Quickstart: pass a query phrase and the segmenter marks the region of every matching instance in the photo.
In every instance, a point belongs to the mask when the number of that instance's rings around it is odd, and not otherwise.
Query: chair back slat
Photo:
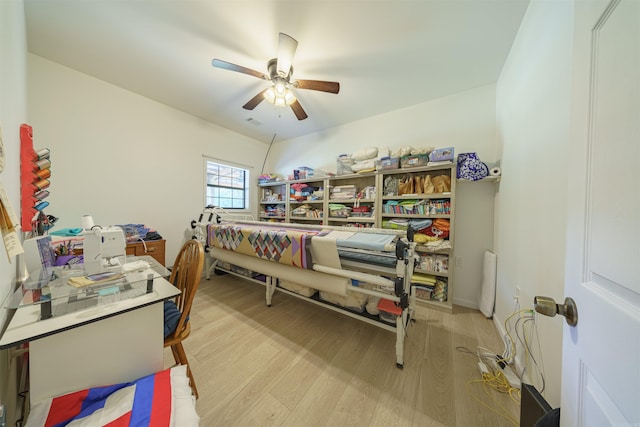
[[[169,281],[182,292],[175,299],[177,307],[181,313],[181,316],[173,336],[178,336],[185,329],[192,304],[200,282],[203,269],[205,255],[202,243],[193,239],[186,242],[181,249],[176,258]]]

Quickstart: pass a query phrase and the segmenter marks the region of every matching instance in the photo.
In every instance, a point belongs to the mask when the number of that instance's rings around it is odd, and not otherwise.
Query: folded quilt
[[[199,425],[199,418],[195,410],[195,401],[188,383],[185,364],[143,377],[132,382],[85,389],[48,399],[33,406],[26,423],[26,427],[45,426],[115,426],[178,426],[182,427]]]
[[[396,237],[394,234],[357,233],[357,232],[345,239],[340,239],[336,240],[337,247],[344,247],[369,250],[384,251],[394,251],[395,247],[393,243]]]

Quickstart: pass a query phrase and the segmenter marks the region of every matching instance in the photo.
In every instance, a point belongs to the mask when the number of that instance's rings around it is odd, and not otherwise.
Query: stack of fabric
[[[436,281],[436,277],[432,275],[425,274],[419,273],[414,273],[412,276],[411,283],[417,285],[423,286],[425,287],[429,287],[433,289],[435,286]]]
[[[423,299],[430,299],[434,291],[436,282],[436,277],[432,275],[425,274],[419,273],[413,273],[411,283],[414,288],[415,288],[416,296]]]
[[[426,244],[426,245],[434,248],[445,249],[450,248],[449,234],[450,224],[449,219],[439,218],[432,220],[424,220],[427,225],[422,227],[422,223],[413,227],[417,231],[414,237],[414,241],[419,244]]]
[[[339,199],[343,200],[350,199],[354,199],[357,192],[357,188],[353,185],[344,185],[342,186],[336,186],[331,188],[331,199]]]
[[[297,201],[303,201],[310,200],[313,193],[321,189],[318,187],[310,186],[304,183],[295,183],[291,184],[290,195],[290,200]]]
[[[437,278],[435,285],[434,290],[431,296],[432,300],[443,302],[447,301],[448,295],[448,283],[446,278]]]
[[[131,242],[141,240],[145,240],[149,232],[154,231],[149,227],[148,227],[143,224],[122,224],[117,226],[122,228],[125,234],[127,242]]]
[[[335,203],[331,203],[328,205],[329,211],[329,216],[332,217],[336,217],[345,218],[350,216],[352,208],[348,206],[341,204]]]
[[[419,230],[428,236],[434,237],[440,239],[447,239],[449,236],[450,227],[450,223],[449,219],[440,218],[433,220],[433,221],[430,227],[425,228],[424,230]]]

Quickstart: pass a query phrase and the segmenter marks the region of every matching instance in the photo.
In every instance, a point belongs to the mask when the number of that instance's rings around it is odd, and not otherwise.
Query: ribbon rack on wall
[[[33,145],[33,131],[31,126],[23,123],[20,128],[20,135],[21,149],[20,153],[21,169],[21,226],[23,231],[34,230],[34,222],[37,218],[50,203],[45,200],[49,195],[48,188],[50,184],[51,169],[50,154],[50,150],[45,148],[34,150]]]

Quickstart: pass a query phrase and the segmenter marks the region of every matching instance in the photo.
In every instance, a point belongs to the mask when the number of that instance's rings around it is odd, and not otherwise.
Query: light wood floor
[[[450,426],[510,426],[514,424],[476,401],[473,396],[494,407],[496,398],[517,420],[520,406],[506,395],[484,388],[481,383],[467,383],[480,378],[476,357],[457,350],[461,345],[475,352],[479,345],[498,353],[502,352],[502,344],[492,322],[476,311],[459,307],[448,313],[419,306],[416,315],[417,321],[409,327],[405,344],[404,370],[397,369],[395,363],[395,334],[282,293],[275,292],[272,307],[265,306],[265,287],[226,274],[202,281],[191,312],[192,334],[184,343],[196,379],[200,397],[196,405],[202,426]],[[172,365],[171,350],[165,349],[165,365]]]

